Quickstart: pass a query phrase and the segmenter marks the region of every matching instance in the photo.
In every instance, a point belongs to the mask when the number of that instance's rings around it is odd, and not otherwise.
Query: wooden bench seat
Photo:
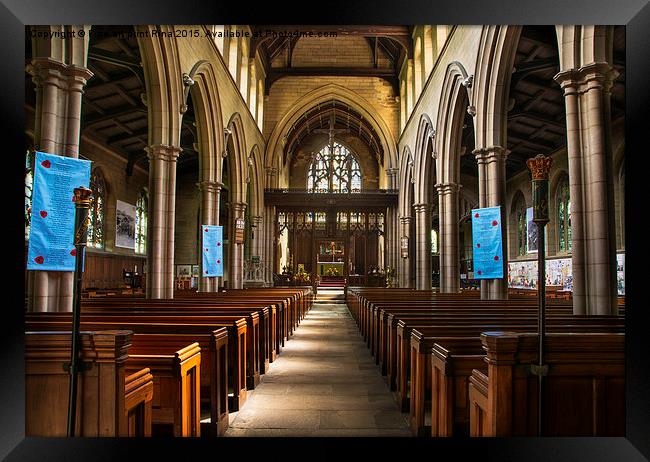
[[[126,329],[139,334],[186,334],[191,335],[200,334],[209,335],[217,329],[225,327],[228,332],[228,376],[229,398],[228,409],[239,410],[247,398],[246,377],[246,345],[247,341],[246,336],[247,330],[245,318],[224,319],[206,324],[174,323],[133,322],[128,319],[121,319],[113,318],[110,320],[89,322],[82,319],[81,328],[88,330]],[[28,330],[41,331],[49,331],[53,330],[62,331],[69,330],[70,322],[58,320],[35,320],[31,319],[26,322]],[[37,313],[43,315],[49,313]],[[34,313],[29,316],[38,314]]]
[[[124,402],[127,425],[126,436],[133,437],[149,437],[152,433],[152,405],[154,389],[152,376],[149,368],[144,368],[125,377],[125,395]]]
[[[572,333],[568,334],[549,334],[545,339],[545,354],[544,361],[549,367],[544,380],[544,424],[542,436],[625,436],[625,363],[624,359],[625,345],[624,334]],[[487,374],[476,369],[470,378],[469,391],[470,417],[470,436],[535,436],[537,432],[537,410],[538,378],[529,373],[529,366],[537,361],[537,335],[506,332],[486,332],[481,335],[482,345],[486,352]]]

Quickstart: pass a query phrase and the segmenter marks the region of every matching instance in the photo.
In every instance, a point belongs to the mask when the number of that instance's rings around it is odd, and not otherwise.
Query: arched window
[[[26,155],[25,176],[25,239],[28,240],[30,235],[31,214],[33,183],[33,175],[34,153],[28,150]]]
[[[148,200],[146,191],[142,190],[136,202],[136,224],[135,247],[136,253],[142,254],[146,254],[147,228],[147,222]]]
[[[104,178],[101,170],[96,169],[91,172],[90,182],[90,186],[93,196],[92,206],[89,212],[90,222],[88,229],[87,245],[90,247],[100,248],[104,248],[104,223],[106,195],[106,187]]]
[[[357,161],[352,153],[345,146],[335,142],[322,148],[314,157],[308,169],[307,190],[310,192],[332,192],[341,193],[360,192],[361,188],[361,172]]]
[[[558,234],[559,250],[562,252],[567,252],[571,251],[571,219],[570,198],[570,194],[568,178],[565,175],[558,183],[556,200],[557,212]]]
[[[435,255],[439,254],[438,247],[438,234],[437,230],[433,229],[431,229],[431,253]]]
[[[526,205],[523,196],[520,195],[516,203],[514,210],[516,225],[516,229],[517,235],[516,239],[517,249],[517,256],[521,256],[526,255],[527,233],[527,228]]]

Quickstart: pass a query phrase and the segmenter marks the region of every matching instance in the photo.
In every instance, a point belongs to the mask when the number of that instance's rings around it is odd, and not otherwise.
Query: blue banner
[[[27,270],[68,271],[74,271],[76,250],[73,243],[75,214],[74,189],[81,186],[89,188],[91,165],[90,161],[36,152],[34,171],[30,237],[29,241]]]
[[[223,276],[223,227],[212,225],[202,225],[202,277],[208,277]]]
[[[503,263],[500,207],[492,207],[472,210],[473,261],[474,269],[474,277],[477,279],[490,279],[503,278]]]

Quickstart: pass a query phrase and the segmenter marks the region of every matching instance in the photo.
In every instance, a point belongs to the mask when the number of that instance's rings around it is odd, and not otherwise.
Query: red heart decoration
[[[74,249],[70,251],[70,255],[74,256],[75,258],[77,253],[76,250],[76,249]]]
[[[41,162],[41,165],[45,168],[50,168],[51,164],[49,160],[45,160]]]
[[[44,262],[44,258],[42,256],[38,256],[34,258],[34,261],[38,264],[42,264]]]
[[[205,251],[207,252],[210,250],[207,248],[205,248]]]
[[[499,259],[498,255],[497,257],[496,255],[494,258],[495,261],[498,261]]]
[[[208,228],[204,228],[206,229],[203,231],[207,233],[208,232]]]
[[[203,272],[206,274],[209,272],[206,270]]]
[[[475,216],[475,218],[479,218],[480,214],[479,216],[479,213],[476,213]]]
[[[477,248],[480,248],[481,244],[480,246],[480,243],[477,243]]]
[[[219,260],[217,260],[217,264],[220,264],[222,262]]]
[[[493,221],[492,222],[492,226],[495,226],[499,223],[495,220]]]
[[[47,211],[41,210],[40,212],[40,216],[43,218],[47,217],[48,214]]]
[[[478,272],[478,275],[482,275],[482,271],[480,269]]]
[[[218,241],[217,246],[221,246],[221,242],[219,242]]]

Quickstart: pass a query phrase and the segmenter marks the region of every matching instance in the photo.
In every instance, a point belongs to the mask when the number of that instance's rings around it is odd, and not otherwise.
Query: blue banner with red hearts
[[[477,279],[490,279],[503,278],[504,273],[503,264],[501,222],[501,211],[499,206],[472,210],[473,261],[474,271],[474,277]]]
[[[209,277],[223,276],[223,227],[214,225],[202,225],[202,277]]]
[[[91,161],[59,156],[36,151],[34,170],[31,218],[31,228],[29,240],[27,270],[68,271],[74,271],[76,251],[73,238],[75,216],[74,189],[81,186],[88,188],[90,181]]]

